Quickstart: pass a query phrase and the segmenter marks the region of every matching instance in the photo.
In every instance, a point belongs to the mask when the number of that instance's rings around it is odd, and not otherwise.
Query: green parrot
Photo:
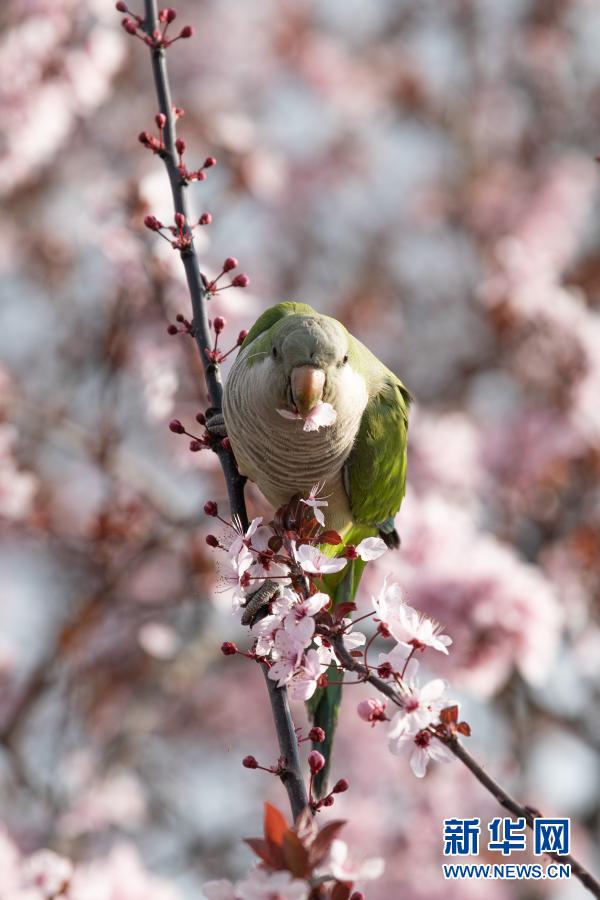
[[[251,328],[232,367],[224,389],[223,420],[241,474],[252,480],[275,508],[287,503],[296,493],[306,498],[317,483],[329,504],[323,508],[326,528],[338,531],[346,543],[357,543],[364,537],[379,534],[391,548],[400,544],[393,524],[405,492],[409,393],[401,381],[339,322],[302,303],[283,302],[265,311]],[[324,728],[330,750],[341,698],[341,687],[333,685],[317,692],[309,705],[315,724]],[[353,599],[365,563],[354,559],[341,576],[328,576],[323,586],[335,602]],[[331,404],[336,414],[334,423],[317,430],[304,430],[303,421],[321,403]]]

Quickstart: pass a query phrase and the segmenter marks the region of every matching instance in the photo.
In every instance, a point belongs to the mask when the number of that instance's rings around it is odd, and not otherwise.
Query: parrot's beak
[[[322,399],[325,382],[325,372],[321,369],[306,365],[292,368],[290,383],[293,402],[301,416],[307,416],[311,411]]]

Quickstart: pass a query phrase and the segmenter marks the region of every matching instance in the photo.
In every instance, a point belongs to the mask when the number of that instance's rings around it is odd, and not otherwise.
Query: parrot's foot
[[[270,602],[276,597],[279,592],[279,585],[271,580],[266,580],[259,589],[250,595],[248,597],[241,619],[242,624],[252,626],[255,622],[257,618],[261,618],[260,614],[262,610],[267,608]]]
[[[228,437],[223,414],[219,409],[212,407],[206,411],[206,427],[208,431],[213,437],[221,439]]]

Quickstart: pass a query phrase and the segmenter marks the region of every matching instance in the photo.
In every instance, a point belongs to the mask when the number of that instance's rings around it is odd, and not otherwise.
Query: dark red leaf
[[[268,545],[269,549],[273,551],[274,553],[278,553],[282,546],[283,542],[281,537],[277,535],[273,535],[268,541]]]
[[[278,868],[275,864],[275,860],[270,851],[270,846],[265,840],[258,838],[245,838],[244,840],[257,856],[271,868]]]
[[[445,725],[455,724],[458,719],[458,706],[456,705],[443,709],[440,713],[440,721]]]
[[[342,538],[339,533],[333,530],[326,530],[321,533],[318,537],[319,543],[323,544],[327,544],[336,546],[342,543]]]
[[[334,820],[323,827],[319,832],[312,844],[309,852],[311,868],[315,867],[327,856],[332,842],[346,824],[346,820]]]
[[[457,725],[457,731],[461,734],[465,736],[471,736],[471,729],[470,725],[466,722],[462,722]]]
[[[336,606],[333,613],[335,620],[338,622],[356,610],[356,604],[349,602],[345,602]]]
[[[307,849],[302,843],[297,835],[292,830],[287,830],[283,838],[283,854],[288,870],[297,878],[305,878],[309,873],[309,854]]]

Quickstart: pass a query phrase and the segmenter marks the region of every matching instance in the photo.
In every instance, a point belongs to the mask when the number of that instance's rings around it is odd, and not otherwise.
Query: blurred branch
[[[519,818],[524,818],[528,826],[533,829],[534,819],[541,815],[538,811],[519,803],[490,776],[454,736],[445,738],[440,735],[436,735],[454,756],[462,762],[482,785],[497,801],[502,807]],[[399,708],[403,707],[402,701],[394,687],[376,675],[352,656],[344,645],[342,635],[331,639],[337,656],[345,668],[362,676],[365,680],[390,699]],[[560,863],[571,865],[572,872],[587,889],[596,897],[600,898],[600,884],[585,867],[569,854],[559,855],[550,852],[545,855]]]
[[[185,271],[193,312],[194,335],[205,374],[211,406],[216,411],[221,411],[223,389],[218,366],[209,359],[207,352],[210,347],[208,319],[206,305],[208,295],[201,276],[197,254],[192,240],[189,246],[180,252]],[[285,759],[285,770],[280,777],[287,791],[294,818],[307,806],[308,801],[300,767],[297,738],[289,709],[286,687],[279,688],[267,676],[266,681],[281,754]],[[185,217],[187,232],[191,238],[185,186],[176,163],[176,128],[168,76],[165,52],[163,48],[151,48],[150,52],[154,82],[160,111],[167,118],[164,130],[164,150],[161,154],[168,174],[175,211]],[[239,519],[244,530],[249,526],[244,496],[244,479],[240,474],[230,450],[220,444],[215,448],[224,473],[232,517]],[[148,35],[152,34],[159,26],[156,0],[144,0],[145,12],[144,28]]]

